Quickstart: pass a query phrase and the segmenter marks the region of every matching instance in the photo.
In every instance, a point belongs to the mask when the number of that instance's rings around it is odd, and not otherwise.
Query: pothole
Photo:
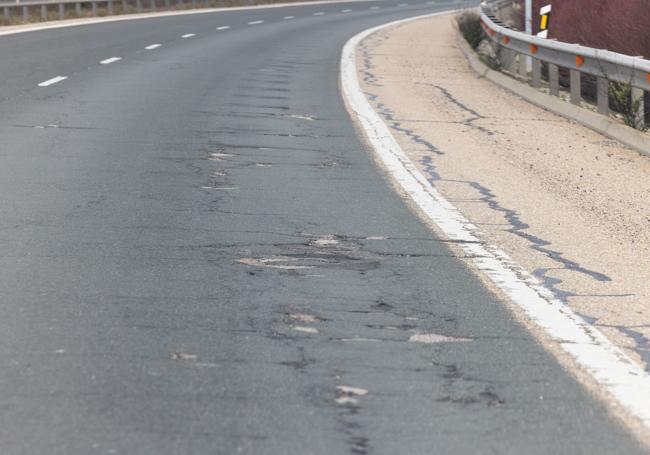
[[[238,261],[239,263],[251,266],[290,270],[310,269],[314,266],[293,264],[299,260],[295,258],[280,257],[275,258],[243,258]]]
[[[316,334],[320,332],[315,328],[311,327],[299,326],[296,326],[292,327],[292,331],[293,330],[305,333],[314,334]]]
[[[210,160],[217,161],[221,161],[225,158],[236,156],[233,154],[219,152],[209,153],[208,158]]]

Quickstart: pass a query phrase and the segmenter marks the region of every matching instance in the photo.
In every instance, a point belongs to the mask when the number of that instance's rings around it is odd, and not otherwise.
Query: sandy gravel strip
[[[356,49],[360,42],[372,34],[397,25],[420,19],[438,16],[433,14],[390,23],[364,31],[348,41],[343,50],[341,64],[341,83],[342,91],[350,110],[360,125],[379,160],[390,175],[435,226],[462,249],[472,260],[475,267],[488,277],[490,281],[524,311],[526,315],[573,357],[577,363],[611,394],[619,403],[646,426],[650,428],[650,376],[621,350],[610,342],[601,331],[588,323],[557,298],[536,279],[495,246],[484,243],[476,226],[472,224],[450,203],[438,192],[405,154],[378,113],[374,111],[359,85],[356,62]]]

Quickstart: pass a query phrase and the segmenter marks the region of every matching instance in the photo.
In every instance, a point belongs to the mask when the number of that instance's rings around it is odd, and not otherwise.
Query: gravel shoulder
[[[650,212],[647,203],[650,192],[650,159],[589,129],[536,107],[482,79],[473,72],[456,46],[456,36],[451,15],[407,23],[373,35],[363,42],[358,56],[361,85],[376,109],[391,128],[402,148],[449,201],[458,207],[481,230],[487,241],[496,244],[539,279],[560,298],[591,323],[597,326],[616,344],[647,369],[650,362],[650,309],[646,304],[650,295]]]

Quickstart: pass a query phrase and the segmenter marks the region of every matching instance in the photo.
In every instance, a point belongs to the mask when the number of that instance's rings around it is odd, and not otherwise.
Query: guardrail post
[[[92,16],[95,17],[97,16],[97,4],[96,2],[92,2]]]
[[[554,96],[559,96],[559,69],[557,65],[549,63],[548,65],[549,79],[550,94]]]
[[[579,105],[581,102],[581,76],[579,71],[571,69],[570,72],[570,100],[572,104]]]
[[[170,2],[169,0],[165,0],[165,8],[166,10],[170,10]]]
[[[204,7],[207,8],[210,6],[209,0],[204,0]]]
[[[136,9],[138,13],[142,12],[142,5],[141,0],[137,0],[136,3]]]
[[[123,0],[121,1],[122,9],[122,14],[127,14],[128,12],[128,5],[127,0]]]
[[[196,0],[192,0],[191,5],[192,9],[196,8]]]
[[[527,79],[528,75],[527,60],[526,55],[522,53],[518,53],[518,72],[521,77],[525,79]]]
[[[177,5],[178,7],[182,7],[183,3],[183,0],[177,0]]]
[[[112,0],[108,0],[107,5],[107,11],[108,15],[113,15],[113,2]]]
[[[644,94],[644,90],[636,87],[632,87],[631,93],[631,97],[632,107],[635,108],[635,128],[642,130],[645,128],[645,109]]]
[[[41,21],[47,21],[48,19],[48,14],[47,5],[41,5]]]
[[[535,88],[540,88],[541,86],[541,81],[542,65],[541,61],[535,58],[532,58],[532,86]]]
[[[28,22],[29,20],[29,10],[27,6],[23,6],[22,11],[23,22]]]
[[[58,8],[59,18],[60,20],[64,20],[65,18],[65,4],[63,3],[59,3]]]
[[[604,77],[597,77],[597,103],[598,113],[607,116],[609,115],[609,81]]]
[[[9,23],[11,20],[11,12],[9,7],[4,7],[3,9],[4,19],[6,23]]]
[[[75,2],[75,12],[77,17],[80,17],[81,15],[81,5],[78,1],[76,4]]]
[[[151,0],[150,3],[150,8],[151,10],[155,10],[156,8],[156,2],[155,0]]]

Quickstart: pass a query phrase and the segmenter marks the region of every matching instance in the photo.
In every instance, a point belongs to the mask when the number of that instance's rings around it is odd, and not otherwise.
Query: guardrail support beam
[[[79,17],[81,16],[81,5],[78,1],[76,4],[75,2],[75,8],[76,16]]]
[[[65,5],[64,3],[60,3],[58,6],[58,11],[60,21],[65,19]]]
[[[113,15],[113,2],[112,0],[108,0],[107,5],[107,14],[109,15]]]
[[[95,17],[97,16],[97,4],[96,2],[92,2],[92,16]]]
[[[154,11],[156,10],[156,2],[155,0],[151,0],[150,4],[150,8],[153,12]]]
[[[559,70],[558,66],[550,63],[548,64],[549,80],[550,94],[554,96],[559,96]]]
[[[597,77],[597,103],[598,113],[607,116],[609,115],[609,81],[604,77]]]
[[[48,20],[48,16],[47,5],[41,5],[41,21],[46,21]]]
[[[29,21],[29,10],[27,6],[23,6],[22,11],[22,19],[25,23]]]
[[[141,0],[137,0],[136,3],[136,9],[138,13],[142,12],[142,5]]]
[[[527,60],[526,55],[522,53],[518,54],[518,72],[521,77],[525,79],[527,79],[528,75]]]
[[[541,61],[535,58],[532,58],[532,86],[535,88],[540,88],[541,86],[541,81],[542,65]]]
[[[631,100],[633,108],[635,108],[635,128],[642,130],[645,128],[645,112],[644,91],[641,89],[636,87],[632,87],[631,94]]]
[[[4,7],[3,10],[4,19],[6,23],[9,23],[11,19],[11,11],[9,7]]]
[[[579,70],[570,69],[570,99],[572,104],[576,105],[580,105],[582,99],[581,94],[581,76]]]

